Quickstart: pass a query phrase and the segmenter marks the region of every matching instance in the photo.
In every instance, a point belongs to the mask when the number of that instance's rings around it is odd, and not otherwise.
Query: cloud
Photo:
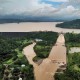
[[[68,0],[49,0],[47,1],[58,2],[68,2]]]
[[[59,10],[56,14],[58,18],[65,20],[70,20],[80,18],[79,13],[80,15],[80,10],[71,5],[67,6],[66,7]]]
[[[0,8],[1,11],[3,9],[1,8]]]
[[[46,12],[51,11],[56,9],[52,6],[54,5],[48,4],[44,3],[46,2],[41,2],[40,4],[40,0],[34,0],[36,1],[32,0],[21,0],[23,1],[17,0],[6,0],[8,1],[4,3],[3,4],[4,0],[1,2],[3,3],[2,6],[1,6],[3,10],[2,11],[3,14],[13,14],[17,13],[15,14],[20,14],[24,13],[26,15],[31,15],[29,14],[34,15],[38,13],[38,15],[44,15]],[[1,4],[1,3],[0,2],[0,4]],[[37,12],[36,13],[36,11],[37,11]],[[4,12],[5,12],[6,13],[4,13]]]
[[[67,0],[69,1],[63,4],[65,6],[63,7],[70,5],[74,6],[75,8],[79,8],[80,10],[80,0]]]
[[[35,16],[50,16],[52,11],[53,12],[54,12],[58,9],[54,8],[51,4],[42,3],[41,5],[40,3],[41,7],[35,10],[33,14]]]
[[[71,16],[75,14],[75,13],[79,10],[75,8],[71,5],[67,6],[67,7],[60,10],[59,13],[63,15],[69,17],[67,16]]]
[[[80,4],[80,0],[69,0],[69,3],[75,5]]]
[[[58,19],[65,19],[63,18],[67,19],[70,18],[68,19],[72,18],[70,19],[75,18],[79,18],[80,14],[80,6],[77,4],[80,4],[80,0],[48,0],[46,1],[51,1],[53,2],[51,3],[56,2],[57,5],[57,2],[65,2],[64,4],[62,3],[62,5],[57,8],[55,8],[55,6],[49,3],[47,3],[43,0],[44,1],[40,0],[34,0],[36,1],[32,0],[0,0],[0,15],[9,15],[13,14],[17,15],[30,16],[30,15],[33,16],[37,16],[35,17],[40,16],[38,17],[42,16],[41,17],[45,16],[46,17],[50,17]]]
[[[79,9],[75,9],[72,5],[68,5],[70,6],[67,6],[67,8],[64,8],[66,12],[67,11],[68,13],[72,13],[78,10]]]

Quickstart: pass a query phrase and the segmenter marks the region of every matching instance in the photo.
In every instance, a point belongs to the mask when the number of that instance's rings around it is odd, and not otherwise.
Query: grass
[[[10,66],[13,62],[13,59],[12,58],[4,62],[4,64],[9,64]]]
[[[80,71],[80,69],[78,65],[74,65],[74,70]]]
[[[23,57],[22,51],[19,51],[18,47],[17,49],[14,50],[17,52],[18,59],[19,58]]]

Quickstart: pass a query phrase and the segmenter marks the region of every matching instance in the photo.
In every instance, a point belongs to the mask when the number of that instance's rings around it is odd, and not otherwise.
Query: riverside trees
[[[57,24],[56,27],[66,28],[73,29],[80,29],[80,19],[76,19],[78,20],[74,20],[61,23]]]

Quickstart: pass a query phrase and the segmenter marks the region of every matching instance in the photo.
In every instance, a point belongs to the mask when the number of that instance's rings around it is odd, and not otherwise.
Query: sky
[[[40,18],[41,16],[41,19],[45,17],[46,19],[50,18],[48,19],[59,20],[69,20],[76,19],[80,19],[80,0],[0,0],[0,18],[3,18],[4,16],[8,16],[8,17],[12,15],[13,15],[14,18],[14,15],[19,16],[29,17],[27,18],[31,17],[38,18],[38,17]]]

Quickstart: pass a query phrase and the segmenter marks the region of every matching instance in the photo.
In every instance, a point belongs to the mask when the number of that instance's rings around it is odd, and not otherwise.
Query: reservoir
[[[59,32],[68,33],[66,32],[72,33],[72,32],[76,33],[80,33],[80,30],[78,29],[65,29],[56,27],[56,23],[57,24],[61,22],[25,22],[23,23],[18,23],[20,24],[16,23],[12,23],[4,24],[0,24],[0,32],[31,32],[35,31],[33,32],[38,31],[48,31]]]

